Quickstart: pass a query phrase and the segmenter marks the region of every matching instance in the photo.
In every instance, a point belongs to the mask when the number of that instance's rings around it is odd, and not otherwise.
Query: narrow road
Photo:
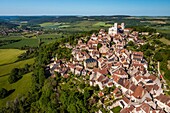
[[[159,79],[161,75],[160,68],[160,62],[158,62],[158,75]],[[167,89],[166,85],[167,85],[165,80],[162,74],[162,80],[164,84],[162,85],[164,85],[164,89]]]
[[[160,62],[158,62],[158,74],[159,78],[161,74],[160,71]]]

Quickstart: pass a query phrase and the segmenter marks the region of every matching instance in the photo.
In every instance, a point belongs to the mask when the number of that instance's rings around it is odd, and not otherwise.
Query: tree
[[[0,88],[0,99],[1,99],[5,98],[8,94],[8,91],[4,88]]]
[[[16,68],[14,68],[11,72],[9,77],[8,80],[10,84],[11,84],[17,81],[21,78],[22,78],[21,71],[20,69]]]
[[[132,46],[133,47],[135,45],[134,42],[130,41],[129,43],[128,41],[128,46]]]
[[[99,49],[100,48],[102,47],[102,44],[99,43],[97,46],[98,51]]]
[[[154,60],[159,61],[161,62],[163,59],[162,55],[160,54],[162,53],[157,52],[156,54],[155,52],[154,59]]]
[[[145,55],[148,56],[149,56],[153,55],[152,51],[148,49],[148,50],[145,51]]]

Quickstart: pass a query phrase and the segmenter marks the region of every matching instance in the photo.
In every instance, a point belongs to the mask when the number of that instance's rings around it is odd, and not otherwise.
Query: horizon
[[[65,16],[73,16],[80,17],[89,16],[87,17],[94,16],[111,16],[109,17],[114,16],[123,16],[136,17],[170,17],[170,15],[166,16],[167,15],[163,16],[158,16],[160,15],[156,16],[154,16],[150,15],[152,16],[146,15],[140,15],[142,16],[134,15],[73,15],[75,14],[71,15],[66,15],[68,14],[64,15],[0,15],[0,17],[9,17],[7,16],[16,17],[22,17],[23,16],[28,17],[32,17],[36,16],[41,17],[41,16],[45,16],[49,17],[47,16],[51,17],[49,16],[53,17],[58,16],[58,17]]]
[[[169,6],[170,2],[169,0],[144,0],[140,1],[134,0],[128,0],[130,1],[124,0],[119,1],[109,0],[105,1],[101,0],[92,0],[94,1],[86,0],[71,0],[73,1],[68,0],[64,0],[60,1],[52,0],[49,1],[45,0],[35,0],[37,1],[32,0],[26,1],[20,0],[16,0],[10,1],[12,0],[1,0],[0,9],[0,16],[62,16],[60,15],[69,16],[67,15],[74,16],[105,16],[120,15],[141,16],[170,16],[170,10]]]

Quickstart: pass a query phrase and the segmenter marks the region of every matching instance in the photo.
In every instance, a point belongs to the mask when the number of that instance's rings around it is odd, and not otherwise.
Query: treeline
[[[0,24],[0,28],[7,28],[12,29],[10,28],[15,28],[19,25],[14,24],[10,22],[5,21],[1,21]]]
[[[134,31],[143,32],[149,32],[150,34],[155,33],[156,33],[156,29],[150,28],[151,27],[139,26],[134,26],[130,28],[133,28]]]
[[[11,72],[9,77],[8,78],[9,83],[11,84],[16,82],[20,79],[21,79],[23,75],[32,71],[33,70],[33,66],[28,64],[27,64],[23,67],[25,68],[14,68]]]
[[[18,56],[18,60],[15,62],[19,61],[24,60],[31,58],[36,57],[38,53],[37,52],[37,48],[29,48],[25,47],[24,49],[24,47],[20,48],[24,50],[27,49],[29,50],[25,50],[27,51]]]
[[[0,40],[0,46],[7,45],[12,43],[21,41],[21,39],[17,39],[19,40]]]

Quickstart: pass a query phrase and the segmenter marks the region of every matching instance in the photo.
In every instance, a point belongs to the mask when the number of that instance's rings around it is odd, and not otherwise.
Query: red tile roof
[[[144,95],[146,92],[142,87],[143,86],[137,86],[133,94],[132,95],[136,98],[141,99]]]

